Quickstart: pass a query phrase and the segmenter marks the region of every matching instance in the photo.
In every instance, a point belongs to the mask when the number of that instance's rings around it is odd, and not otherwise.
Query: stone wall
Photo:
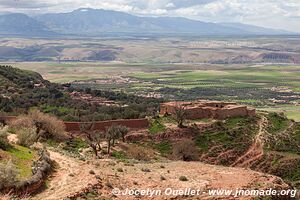
[[[6,188],[2,189],[0,192],[4,193],[4,194],[8,193],[12,193],[20,196],[27,195],[35,193],[44,185],[46,178],[52,167],[52,161],[49,154],[46,150],[41,150],[40,153],[40,157],[38,161],[36,161],[36,165],[34,167],[34,173],[31,177],[26,180],[25,180],[18,182],[13,186]]]

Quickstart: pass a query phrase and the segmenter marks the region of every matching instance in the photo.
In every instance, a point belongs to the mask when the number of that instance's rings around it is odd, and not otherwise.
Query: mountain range
[[[159,34],[170,35],[273,35],[292,34],[291,32],[280,30],[271,29],[255,26],[236,23],[214,23],[204,22],[178,17],[142,17],[129,14],[122,12],[99,9],[81,8],[68,13],[59,13],[45,14],[34,16],[30,16],[23,14],[16,13],[0,15],[0,35],[7,35],[30,36],[41,36],[43,37],[59,35],[97,36],[112,34],[137,35]]]

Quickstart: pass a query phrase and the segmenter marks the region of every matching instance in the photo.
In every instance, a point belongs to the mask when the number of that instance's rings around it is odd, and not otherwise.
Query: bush
[[[10,160],[5,164],[1,164],[0,162],[0,190],[4,188],[8,188],[14,186],[18,181],[18,176],[19,174],[16,168]]]
[[[8,141],[7,136],[7,127],[0,127],[0,149],[5,150],[9,150],[7,149],[11,148],[11,146]]]
[[[19,130],[18,131],[18,144],[26,147],[30,147],[32,145],[37,141],[38,135],[36,133],[36,128],[34,127],[30,128],[22,128]]]
[[[151,170],[147,168],[142,168],[141,171],[144,172],[148,172],[146,173],[151,172]]]
[[[180,176],[179,179],[181,181],[188,181],[187,177],[183,176]]]
[[[20,116],[15,120],[10,123],[10,125],[11,131],[19,135],[21,129],[31,129],[31,130],[35,128],[37,137],[37,140],[42,139],[46,140],[48,139],[52,139],[60,141],[65,139],[66,137],[65,132],[65,128],[64,123],[53,116],[48,115],[41,112],[37,110],[33,111],[32,111],[27,115]]]
[[[176,159],[179,159],[185,161],[194,161],[199,159],[199,153],[196,147],[195,146],[194,142],[191,140],[185,139],[187,140],[183,140],[173,146],[173,154]]]
[[[141,161],[147,161],[151,160],[150,156],[148,155],[147,150],[142,147],[136,146],[130,146],[127,150],[127,155],[131,158]]]
[[[117,168],[117,171],[119,172],[123,172],[125,171],[121,168]]]

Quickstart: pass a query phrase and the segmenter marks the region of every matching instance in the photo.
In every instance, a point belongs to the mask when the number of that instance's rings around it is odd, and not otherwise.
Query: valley
[[[207,193],[218,188],[233,190],[237,188],[252,189],[270,189],[296,191],[299,187],[300,145],[299,141],[300,101],[300,69],[298,59],[298,37],[291,37],[283,39],[278,37],[232,38],[155,38],[140,39],[90,38],[88,44],[83,38],[73,39],[28,39],[11,38],[1,39],[0,54],[0,124],[0,169],[10,171],[11,185],[1,186],[3,191],[14,188],[14,192],[18,198],[29,192],[24,198],[34,199],[135,199],[136,197],[114,195],[115,190],[138,189],[164,190],[168,188],[196,188],[205,192],[200,195],[190,195],[183,197],[177,194],[162,197],[168,199],[217,199]],[[161,113],[163,104],[170,101],[183,102],[197,101],[200,99],[210,102],[235,102],[228,109],[236,109],[247,106],[247,114],[232,115],[220,112],[204,113],[202,117],[187,120],[189,109],[194,110],[193,106],[184,108],[180,120],[180,110],[171,115]],[[297,199],[296,193],[292,195],[279,196],[278,199]],[[15,199],[13,194],[0,196],[4,199]],[[231,199],[232,195],[221,195],[219,199]],[[240,196],[239,199],[257,199],[252,196]],[[149,199],[141,195],[140,199]],[[162,199],[161,195],[153,199]]]

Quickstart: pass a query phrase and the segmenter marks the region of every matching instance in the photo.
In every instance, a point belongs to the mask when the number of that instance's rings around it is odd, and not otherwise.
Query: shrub
[[[151,170],[147,168],[142,168],[141,171],[144,172],[151,172]]]
[[[187,114],[184,106],[183,106],[179,104],[178,104],[175,109],[174,112],[175,110],[174,116],[179,128],[184,128],[184,125],[183,125],[185,121],[187,116],[186,116]]]
[[[160,178],[161,181],[163,181],[167,179],[165,177],[161,175]]]
[[[191,140],[185,139],[187,140],[183,140],[178,143],[174,145],[173,150],[173,154],[176,159],[179,159],[185,161],[193,161],[198,160],[199,156],[199,153],[196,147],[195,146],[194,142]]]
[[[7,149],[11,148],[11,146],[8,141],[7,136],[7,127],[1,127],[0,125],[0,149],[5,150],[9,150]]]
[[[188,181],[187,177],[185,176],[180,176],[179,179],[181,181]]]
[[[10,160],[5,164],[1,164],[0,162],[0,190],[4,188],[8,188],[14,186],[18,181],[18,176],[19,174],[16,168]]]
[[[110,182],[106,182],[105,185],[106,186],[109,188],[113,188],[112,184]]]
[[[121,168],[117,168],[117,171],[119,172],[123,172],[125,171]]]
[[[130,146],[127,150],[127,155],[132,158],[138,160],[147,161],[151,160],[150,156],[148,154],[146,149],[142,147],[136,146]]]
[[[37,140],[42,139],[46,140],[47,139],[52,139],[60,141],[65,139],[66,137],[65,132],[65,128],[64,123],[53,116],[48,115],[41,112],[37,110],[33,111],[32,111],[27,115],[20,116],[15,120],[10,123],[10,127],[12,131],[13,132],[19,135],[19,131],[24,128],[27,128],[31,129],[35,128],[36,130]]]
[[[23,146],[28,147],[34,144],[36,141],[38,137],[36,133],[36,128],[34,127],[30,128],[22,128],[19,130],[18,131],[18,144]]]

